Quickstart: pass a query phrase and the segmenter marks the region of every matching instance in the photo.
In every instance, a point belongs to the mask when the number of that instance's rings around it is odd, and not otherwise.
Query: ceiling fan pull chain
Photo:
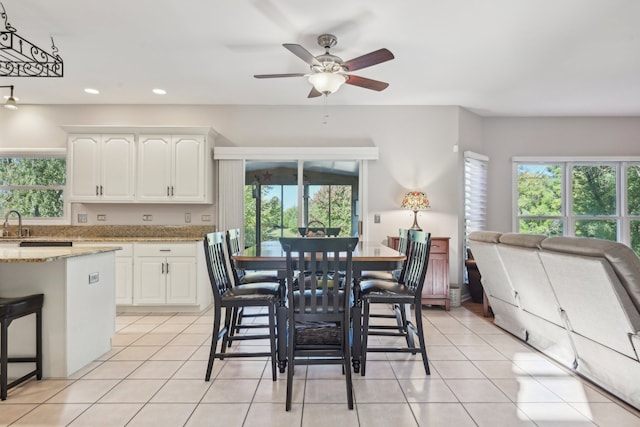
[[[327,125],[329,116],[328,111],[327,101],[328,97],[327,94],[324,94],[323,107],[323,125]]]

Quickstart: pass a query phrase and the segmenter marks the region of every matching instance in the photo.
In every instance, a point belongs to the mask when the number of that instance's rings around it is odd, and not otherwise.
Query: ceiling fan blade
[[[388,83],[353,75],[347,75],[348,78],[345,83],[348,84],[357,86],[373,90],[380,91],[386,89],[389,85]]]
[[[312,87],[312,88],[308,96],[308,98],[313,98],[318,97],[322,95],[323,94],[314,88],[316,87]]]
[[[293,77],[302,77],[306,75],[303,73],[290,73],[288,74],[268,74],[254,75],[255,78],[260,78],[258,79],[265,78],[272,78]]]
[[[389,60],[394,59],[394,55],[388,50],[384,48],[377,50],[361,56],[350,60],[343,63],[343,66],[349,71],[353,71],[357,70],[378,64]]]
[[[321,65],[319,61],[307,50],[299,44],[283,44],[283,46],[304,61],[309,65]]]

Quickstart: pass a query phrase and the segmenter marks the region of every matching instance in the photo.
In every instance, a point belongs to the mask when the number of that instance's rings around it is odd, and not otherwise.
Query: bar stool
[[[44,296],[43,294],[28,295],[30,296],[7,298],[0,298],[0,400],[6,400],[8,389],[20,384],[35,375],[39,381],[42,377],[42,311]],[[36,355],[31,357],[8,357],[8,328],[12,321],[31,314],[36,314]],[[8,384],[8,363],[34,363],[35,361],[36,366],[34,370],[15,380]]]

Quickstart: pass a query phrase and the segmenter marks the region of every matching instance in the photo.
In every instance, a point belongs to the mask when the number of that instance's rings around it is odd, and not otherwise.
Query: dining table
[[[360,297],[359,286],[362,271],[389,271],[401,269],[406,256],[397,250],[377,242],[359,241],[352,255],[353,285],[352,325],[353,329],[352,356],[352,365],[355,373],[360,371],[362,332],[362,301]],[[286,256],[280,242],[276,241],[264,241],[259,245],[249,246],[239,253],[233,256],[236,268],[247,270],[267,270],[276,271],[283,284],[286,276]],[[280,372],[284,372],[286,367],[286,301],[284,287],[277,310],[278,364]]]

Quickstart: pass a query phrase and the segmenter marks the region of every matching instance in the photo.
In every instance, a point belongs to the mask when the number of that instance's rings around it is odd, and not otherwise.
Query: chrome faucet
[[[9,223],[8,219],[10,215],[10,214],[15,213],[18,217],[18,233],[17,237],[22,237],[23,232],[22,223],[22,218],[20,214],[17,210],[10,210],[6,215],[5,217],[4,228],[8,228],[9,227]]]

